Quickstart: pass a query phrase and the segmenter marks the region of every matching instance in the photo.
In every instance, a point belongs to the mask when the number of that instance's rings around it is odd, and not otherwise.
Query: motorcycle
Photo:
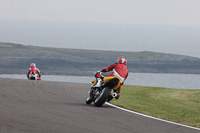
[[[120,79],[118,77],[114,76],[105,77],[105,76],[101,74],[103,73],[100,73],[102,78],[103,78],[102,83],[101,81],[101,86],[99,87],[94,87],[94,86],[96,83],[96,77],[93,81],[91,85],[91,89],[88,93],[89,96],[88,96],[86,100],[86,104],[91,104],[93,102],[96,107],[101,107],[105,102],[109,102],[110,101],[114,98],[117,97],[117,89],[120,85]]]
[[[32,80],[41,80],[41,79],[38,74],[34,73],[36,72],[32,72],[29,74],[29,78],[27,79]]]

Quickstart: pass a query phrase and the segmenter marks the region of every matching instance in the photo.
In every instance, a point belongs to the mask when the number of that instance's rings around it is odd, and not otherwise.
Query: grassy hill
[[[191,89],[175,89],[156,87],[148,87],[128,85],[124,85],[120,94],[121,95],[119,99],[118,100],[114,99],[110,102],[112,103],[119,106],[138,112],[159,118],[175,122],[200,128],[200,117],[199,113],[200,109],[200,90],[196,89],[197,90]]]
[[[42,74],[50,74],[73,75],[93,75],[94,72],[99,70],[115,62],[119,56],[125,56],[128,61],[127,66],[130,72],[142,72],[149,73],[147,72],[162,73],[187,73],[200,74],[200,59],[198,58],[180,55],[169,54],[144,51],[142,52],[130,52],[108,51],[87,50],[75,49],[53,48],[29,46],[18,44],[4,43],[0,43],[0,74],[11,74],[15,73],[18,74],[22,74],[26,73],[29,67],[30,63],[35,62],[40,70],[41,70]]]

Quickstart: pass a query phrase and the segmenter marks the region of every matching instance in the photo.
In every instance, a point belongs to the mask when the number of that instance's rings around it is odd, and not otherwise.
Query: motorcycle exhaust
[[[117,94],[118,93],[114,92],[111,94],[113,98],[117,97]]]

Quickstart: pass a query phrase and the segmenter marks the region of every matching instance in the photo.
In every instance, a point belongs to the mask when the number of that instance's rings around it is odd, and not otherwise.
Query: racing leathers
[[[35,72],[37,75],[38,73],[39,79],[41,77],[41,73],[39,69],[35,67],[30,67],[27,74],[27,78],[29,78],[30,73]]]
[[[118,95],[117,95],[116,99],[118,99],[120,95],[120,89],[126,79],[128,75],[128,70],[126,65],[125,64],[115,63],[107,67],[102,69],[100,72],[108,72],[112,70],[112,74],[107,74],[106,77],[111,76],[115,76],[119,78],[120,80],[120,85],[117,90]],[[96,76],[97,79],[100,79],[101,77],[100,73],[97,73]]]

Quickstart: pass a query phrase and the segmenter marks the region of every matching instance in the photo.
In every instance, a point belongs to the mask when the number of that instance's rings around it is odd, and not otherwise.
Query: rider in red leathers
[[[36,64],[35,63],[31,63],[31,67],[29,69],[27,75],[28,80],[29,79],[29,75],[30,73],[35,72],[37,75],[38,73],[39,78],[38,76],[39,80],[41,80],[40,77],[41,77],[41,73],[39,69],[37,67],[36,69]]]
[[[120,85],[117,92],[117,96],[114,98],[118,99],[120,95],[120,89],[126,79],[128,75],[128,72],[126,64],[127,62],[126,58],[122,57],[119,57],[117,61],[117,63],[115,63],[105,68],[104,68],[99,72],[96,72],[98,73],[94,76],[97,78],[97,82],[95,86],[96,87],[100,87],[101,83],[101,79],[102,81],[100,73],[101,72],[107,72],[112,70],[112,74],[107,74],[106,77],[109,76],[115,76],[119,78],[120,80]]]

